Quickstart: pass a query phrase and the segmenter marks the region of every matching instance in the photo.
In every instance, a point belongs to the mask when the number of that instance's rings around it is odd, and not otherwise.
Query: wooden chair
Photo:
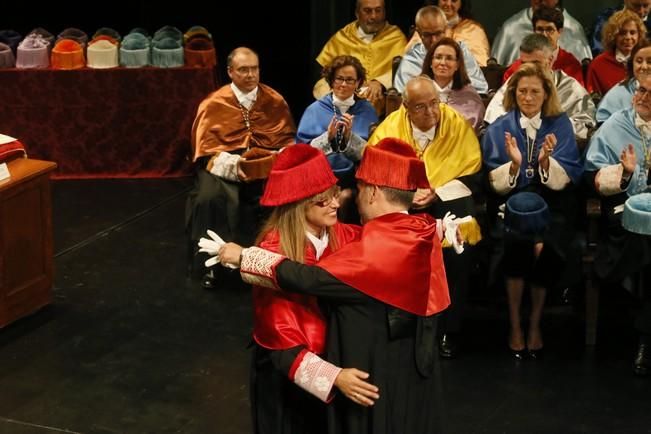
[[[502,84],[502,78],[507,67],[498,64],[494,58],[490,58],[488,61],[487,66],[481,68],[482,72],[484,75],[488,84],[488,91],[484,94],[480,95],[486,109],[495,94]]]
[[[502,86],[502,79],[505,71],[508,67],[498,64],[494,58],[492,58],[487,62],[487,66],[481,67],[482,72],[484,75],[488,84],[489,91],[486,93],[490,94],[492,90],[493,94]]]
[[[386,93],[385,116],[387,116],[391,113],[399,108],[402,103],[402,97],[400,93],[396,89],[392,87],[392,88],[388,89]]]
[[[395,87],[391,87],[385,91],[385,109],[384,116],[386,117],[391,113],[399,108],[402,102],[402,97]],[[392,83],[395,78],[396,73],[402,59],[402,56],[395,56],[392,60]]]

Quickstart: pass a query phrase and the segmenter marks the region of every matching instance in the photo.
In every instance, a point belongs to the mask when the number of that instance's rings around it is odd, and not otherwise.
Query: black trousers
[[[263,181],[256,181],[249,183],[234,182],[225,180],[214,175],[203,169],[198,169],[194,186],[189,195],[186,203],[185,226],[191,246],[195,246],[199,239],[206,236],[206,230],[211,229],[228,242],[233,241],[245,246],[251,246],[254,242],[261,225],[266,217],[266,211],[258,204],[263,191]],[[207,258],[203,255],[195,255],[194,264],[200,267]]]
[[[451,306],[440,315],[438,321],[439,334],[460,332],[467,305],[470,277],[472,271],[474,250],[472,246],[466,245],[463,253],[457,254],[452,247],[443,249],[443,257],[451,300]],[[475,216],[475,204],[472,196],[469,196],[445,202],[440,200],[435,201],[427,211],[435,218],[443,218],[448,211],[460,218],[469,215]]]

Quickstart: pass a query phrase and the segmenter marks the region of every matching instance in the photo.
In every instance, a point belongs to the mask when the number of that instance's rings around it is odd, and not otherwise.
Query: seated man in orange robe
[[[274,152],[283,147],[294,143],[295,125],[288,106],[283,97],[273,89],[259,82],[259,62],[257,54],[248,48],[240,47],[232,51],[227,58],[227,72],[232,81],[211,94],[200,104],[192,129],[193,160],[197,166],[197,175],[194,189],[190,193],[186,210],[186,228],[193,246],[208,229],[213,229],[229,241],[236,240],[246,244],[251,244],[261,218],[259,203],[264,175],[259,166],[271,167],[263,162],[257,165],[251,159],[257,155],[268,154],[272,157]],[[202,283],[205,288],[211,289],[216,283],[213,275],[208,273]],[[247,168],[254,169],[248,173]]]

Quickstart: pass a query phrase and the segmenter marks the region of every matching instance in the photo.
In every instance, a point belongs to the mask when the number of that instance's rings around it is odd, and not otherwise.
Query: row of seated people
[[[602,97],[596,98],[581,87],[578,81],[561,70],[554,68],[550,69],[564,111],[570,116],[579,145],[583,149],[591,133],[615,111],[628,107],[638,83],[638,78],[641,74],[651,72],[651,41],[642,38],[632,49],[627,64],[626,78],[619,82]],[[463,114],[478,132],[483,112],[477,101],[478,94],[468,85],[462,53],[454,41],[443,37],[428,50],[421,73],[434,78],[444,101]],[[534,62],[549,68],[553,60],[553,47],[541,35],[531,34],[523,39],[520,48],[520,58],[513,64],[519,66],[524,62]],[[487,108],[483,119],[488,125],[504,113],[502,105],[504,93],[508,85],[508,78],[502,86],[491,88],[490,95],[480,95]],[[388,93],[386,110],[387,114],[396,109],[400,103],[400,94],[391,88]],[[595,103],[598,105],[595,112]]]
[[[121,66],[134,68],[152,65],[158,67],[176,67],[180,66],[211,67],[216,66],[216,55],[211,33],[202,26],[192,26],[185,34],[174,26],[165,26],[157,30],[151,38],[145,29],[137,28],[132,30],[123,38],[116,30],[105,27],[97,30],[90,39],[82,29],[68,28],[55,36],[43,28],[35,28],[24,38],[17,32],[9,30],[0,31],[0,68],[10,68],[31,69],[35,68],[76,69],[85,67],[103,69]]]
[[[504,56],[504,50],[499,50],[504,41],[503,37],[505,32],[500,32],[496,38],[499,44],[494,45],[495,53],[493,60],[500,65],[511,65],[504,75],[504,80],[517,69],[517,63],[513,64],[517,54],[517,41],[525,34],[532,31],[546,35],[554,45],[555,55],[553,68],[562,70],[586,86],[591,94],[603,95],[626,76],[626,64],[635,45],[646,36],[650,24],[647,17],[651,5],[650,1],[626,1],[621,8],[610,8],[600,14],[596,22],[591,44],[595,58],[591,61],[592,55],[581,54],[580,47],[585,47],[580,25],[565,11],[558,10],[555,5],[533,7],[527,12],[522,11],[517,19],[507,21],[502,27],[515,26],[514,22],[520,23],[520,32],[518,36],[511,31],[510,36],[515,37],[515,43],[509,42],[508,56]]]
[[[449,38],[442,38],[437,41],[433,41],[420,65],[421,69],[419,73],[432,77],[444,101],[463,114],[478,133],[484,123],[490,124],[504,113],[503,102],[504,94],[508,86],[508,81],[488,96],[481,97],[469,84],[465,69],[465,59],[459,45]],[[557,91],[561,95],[562,109],[570,116],[576,137],[583,142],[587,140],[589,131],[595,127],[595,105],[590,95],[580,83],[560,70],[551,70],[554,49],[547,38],[538,34],[531,34],[523,38],[518,65],[528,62],[538,63],[552,75]],[[395,82],[398,86],[418,73],[405,73],[404,58],[398,69]],[[387,113],[393,110],[399,105],[400,93],[388,91]],[[414,70],[418,63],[410,62]]]
[[[626,66],[631,55],[633,49],[640,41],[645,39],[647,31],[645,24],[637,14],[626,9],[613,13],[603,27],[603,35],[602,40],[604,51],[593,60],[583,59],[581,63],[570,53],[564,50],[559,44],[564,22],[563,14],[558,9],[542,7],[533,13],[532,20],[533,29],[537,33],[544,34],[550,41],[554,50],[554,56],[552,66],[553,70],[561,70],[585,86],[590,94],[600,97],[604,95],[616,84],[622,81],[626,76],[627,70]],[[503,81],[507,80],[519,66],[520,62],[516,60],[504,72]]]
[[[562,236],[575,230],[577,202],[574,195],[584,167],[575,142],[571,123],[559,106],[553,84],[539,66],[524,65],[513,78],[505,99],[508,112],[488,129],[481,147],[474,131],[464,117],[448,105],[440,103],[440,95],[432,80],[417,77],[405,83],[403,104],[380,124],[368,140],[371,147],[385,136],[399,137],[408,143],[425,163],[430,188],[417,190],[413,210],[439,215],[452,210],[458,215],[475,214],[474,200],[485,181],[492,201],[490,227],[499,232],[498,204],[520,192],[536,191],[548,202],[552,212],[550,231],[525,239],[503,237],[511,327],[508,345],[518,359],[526,353],[538,358],[544,345],[540,321],[548,285],[559,285],[553,277],[562,267],[561,256],[569,252]],[[215,229],[228,240],[234,237],[245,244],[256,235],[256,219],[264,215],[256,207],[265,175],[251,168],[247,148],[277,149],[292,143],[293,126],[287,105],[278,93],[259,83],[258,57],[248,49],[237,49],[228,58],[228,73],[233,82],[217,91],[201,104],[193,130],[194,155],[197,162],[197,184],[188,201],[188,229],[194,244],[207,228]],[[354,159],[366,133],[364,125],[376,115],[369,105],[383,90],[368,59],[373,57],[346,47],[321,65],[325,67],[324,82],[332,89],[310,106],[303,115],[297,133],[301,140],[310,141],[327,153],[338,152]],[[447,246],[444,257],[453,306],[442,315],[438,354],[452,358],[458,350],[458,331],[462,325],[470,265],[476,252],[472,246],[457,257]],[[520,305],[526,280],[531,284],[533,305],[526,334],[520,323]],[[321,213],[338,208],[338,201],[328,197],[313,204],[303,202],[301,211],[307,214],[318,208]],[[648,351],[639,351],[634,363],[635,373],[646,374],[650,365]],[[479,236],[477,220],[472,220],[462,229],[469,245],[477,243]],[[437,60],[453,64],[452,52],[446,52]],[[644,347],[650,328],[641,330],[640,349]],[[327,244],[322,237],[313,242],[316,251]],[[355,38],[359,28],[351,25],[349,39]],[[358,2],[358,16],[364,16],[364,9],[359,7],[370,2]],[[619,166],[614,161],[605,164],[602,170]],[[361,99],[355,96],[355,88],[364,88]],[[297,199],[305,196],[294,194],[289,187],[286,194]],[[355,116],[345,116],[352,110],[359,110]],[[312,251],[310,243],[306,239],[306,251]],[[630,168],[630,158],[626,159],[627,174]],[[649,267],[642,259],[636,265]],[[369,35],[372,46],[377,36]],[[386,54],[375,59],[392,59]],[[647,248],[649,239],[640,238]],[[382,35],[383,24],[375,31]]]
[[[580,62],[598,55],[604,50],[603,30],[608,19],[615,13],[623,10],[634,13],[643,21],[645,27],[651,26],[647,19],[651,4],[649,0],[625,0],[620,6],[610,7],[598,14],[594,23],[591,37],[589,42],[583,27],[563,6],[562,0],[529,0],[526,7],[504,21],[495,37],[491,46],[483,25],[473,16],[471,0],[425,0],[424,6],[435,5],[441,8],[445,14],[447,22],[445,31],[446,35],[466,45],[479,65],[487,66],[489,58],[494,58],[499,65],[510,65],[518,58],[518,48],[521,38],[535,29],[535,25],[532,21],[533,15],[541,8],[553,8],[561,11],[565,25],[557,26],[560,47]],[[356,26],[348,25],[334,36],[334,40],[347,35],[351,43],[360,43],[365,39],[370,42],[383,42],[385,46],[389,44],[400,45],[407,39],[396,38],[398,29],[386,23],[384,1],[358,1],[356,12],[358,20]],[[418,39],[418,33],[404,48],[405,53]],[[335,41],[331,39],[324,49],[336,50],[332,45]],[[322,66],[328,61],[320,56],[317,60]],[[382,34],[383,27],[386,27],[392,31]]]
[[[571,54],[580,62],[598,56],[609,49],[606,39],[612,38],[614,29],[604,31],[610,18],[617,12],[626,11],[636,14],[642,21],[646,34],[651,28],[651,21],[647,20],[651,8],[651,0],[624,0],[616,6],[609,7],[599,13],[593,23],[589,43],[586,39],[586,34],[582,25],[563,7],[562,0],[531,0],[529,8],[523,9],[509,18],[503,23],[494,40],[491,51],[491,55],[499,64],[509,65],[517,59],[518,54],[517,47],[523,35],[534,31],[536,24],[531,22],[534,15],[539,8],[556,8],[562,10],[565,25],[556,29],[560,32],[559,46]]]
[[[417,11],[413,36],[408,43],[399,28],[386,22],[384,3],[379,0],[358,1],[357,20],[337,32],[326,44],[317,58],[319,65],[326,66],[336,55],[347,54],[359,57],[368,72],[368,79],[364,86],[365,95],[377,107],[381,107],[382,91],[393,85],[400,93],[409,77],[419,73],[427,48],[444,35],[451,37],[459,43],[463,51],[467,72],[473,86],[482,95],[490,90],[480,69],[492,63],[507,66],[517,61],[520,42],[525,35],[534,31],[543,34],[549,38],[554,50],[553,68],[563,70],[587,88],[590,93],[601,95],[626,76],[626,63],[632,48],[647,34],[646,17],[651,1],[634,2],[626,1],[622,10],[610,9],[600,15],[597,26],[599,37],[593,37],[593,42],[599,46],[593,50],[597,56],[593,65],[589,66],[592,54],[581,25],[562,8],[558,1],[531,1],[531,7],[524,9],[505,22],[495,39],[492,56],[488,55],[489,49],[488,40],[482,26],[471,18],[470,2],[439,0],[436,6],[426,6]],[[395,81],[391,83],[390,60],[395,56],[404,56]],[[329,89],[322,80],[315,85],[313,93],[316,98],[323,96]],[[505,73],[504,80],[517,68],[516,64]]]
[[[590,95],[581,88],[579,80],[572,75],[576,68],[563,68],[563,65],[573,65],[564,61],[559,63],[560,55],[553,38],[546,34],[549,44],[539,37],[530,34],[523,39],[520,48],[520,58],[504,72],[505,82],[523,61],[532,61],[551,66],[556,86],[561,97],[562,107],[568,114],[574,126],[577,137],[583,147],[587,141],[589,132],[598,124],[604,122],[611,113],[625,107],[630,101],[637,82],[636,76],[648,70],[651,59],[648,39],[642,38],[630,49],[626,65],[626,75],[602,96],[595,93]],[[441,92],[446,85],[451,87],[444,92],[458,93],[462,89],[469,89],[445,79],[445,69],[451,68],[460,71],[454,73],[463,75],[463,70],[468,66],[463,52],[454,56],[441,54],[447,48],[438,45],[450,45],[449,41],[429,37],[424,39],[425,47],[429,48],[426,61],[421,61],[414,57],[400,60],[393,88],[388,91],[387,113],[399,106],[399,99],[393,89],[399,89],[407,79],[415,74],[418,67],[422,68],[419,72],[435,77]],[[501,107],[505,85],[500,88],[502,68],[495,69],[490,66],[482,69],[487,72],[497,71],[497,75],[489,76],[489,96],[481,95],[487,107],[485,121],[491,124],[503,111]],[[419,26],[425,28],[436,28],[440,23],[429,24],[425,16],[419,20]],[[477,118],[466,112],[466,117],[477,129]],[[466,95],[463,99],[465,103],[473,105],[476,98]],[[455,106],[454,98],[451,103],[456,109],[465,113],[468,109],[459,105]],[[595,106],[594,102],[598,104],[595,124]],[[546,11],[542,7],[539,12]]]
[[[596,102],[612,87],[627,77],[627,65],[634,47],[644,40],[646,29],[637,15],[627,10],[615,13],[605,28],[605,42],[607,50],[590,63],[588,58],[583,65],[570,53],[559,47],[559,40],[563,26],[563,13],[557,9],[541,7],[534,12],[532,20],[534,32],[546,36],[551,45],[551,69],[562,71],[583,86],[585,73],[586,88]],[[400,61],[392,86],[400,93],[404,87],[404,83],[411,77],[422,72],[423,60],[428,50],[440,40],[446,25],[442,11],[431,6],[420,9],[416,17],[415,35],[426,35],[418,38],[421,42],[414,45]],[[474,88],[481,94],[491,94],[516,71],[522,60],[518,58],[507,69],[493,62],[480,70],[463,42],[459,42],[463,52],[464,65]],[[525,43],[525,52],[531,53],[531,47],[527,48]],[[484,81],[484,75],[489,79]]]
[[[585,166],[592,172],[605,174],[592,183],[604,195],[618,194],[620,199],[643,192],[648,184],[648,148],[627,149],[620,164],[618,152],[608,147],[624,149],[625,142],[603,140],[601,130],[593,138],[594,148],[610,159],[591,159],[585,164],[575,140],[575,126],[560,104],[555,84],[546,71],[545,62],[525,63],[512,77],[504,90],[504,114],[490,125],[483,136],[481,146],[475,131],[462,114],[442,102],[440,89],[431,78],[418,76],[406,83],[401,107],[384,119],[369,137],[367,127],[377,118],[369,102],[355,96],[355,90],[364,84],[365,69],[354,56],[338,56],[326,70],[325,79],[333,91],[307,108],[296,132],[289,109],[281,95],[259,82],[259,64],[257,55],[249,49],[239,47],[228,56],[228,74],[233,81],[212,94],[200,105],[193,129],[194,159],[197,163],[197,183],[188,200],[187,229],[193,244],[211,228],[228,240],[236,240],[246,245],[252,244],[266,212],[258,206],[265,173],[257,170],[273,159],[273,152],[298,140],[312,143],[328,154],[339,152],[356,160],[364,146],[371,146],[384,137],[398,137],[409,143],[425,163],[431,188],[417,191],[413,209],[428,212],[439,218],[448,213],[476,216],[475,196],[485,194],[489,199],[489,224],[482,232],[476,218],[463,227],[464,236],[471,246],[487,235],[500,231],[499,207],[515,192],[534,191],[544,198],[552,212],[551,228],[538,238],[512,241],[502,236],[511,324],[509,345],[516,357],[522,357],[525,350],[535,356],[543,346],[540,318],[547,288],[558,285],[558,273],[548,273],[551,266],[561,269],[569,254],[567,242],[579,228],[579,188]],[[441,317],[439,350],[441,355],[455,356],[468,292],[468,278],[474,249],[470,246],[462,255],[455,255],[448,248],[444,255],[453,305]],[[531,286],[533,306],[526,334],[520,325],[520,305],[526,281]],[[647,342],[649,313],[647,308],[640,318],[641,344]],[[636,271],[649,266],[649,255],[625,263]],[[649,353],[645,352],[636,367],[638,372],[647,372]],[[648,252],[649,237],[640,237],[637,252]],[[632,109],[642,115],[646,102],[646,92]],[[458,54],[449,42],[449,52],[441,54],[446,63]],[[604,236],[604,261],[613,245]],[[205,284],[214,284],[214,276],[208,275]],[[614,181],[618,174],[629,184]],[[601,278],[612,278],[613,274],[606,272]]]

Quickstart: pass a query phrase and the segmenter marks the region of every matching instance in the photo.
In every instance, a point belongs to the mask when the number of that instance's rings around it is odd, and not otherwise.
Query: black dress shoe
[[[529,358],[533,360],[541,360],[543,357],[544,352],[543,351],[543,347],[542,347],[538,349],[529,349],[527,350]]]
[[[454,334],[450,333],[446,333],[441,335],[439,339],[439,345],[438,345],[440,357],[450,359],[456,357],[458,354],[458,336]]]
[[[642,376],[648,376],[651,369],[651,346],[647,343],[639,343],[637,353],[633,363],[633,371],[635,375]]]
[[[215,275],[212,269],[203,276],[201,283],[201,287],[206,290],[213,290],[217,289],[218,280]]]

